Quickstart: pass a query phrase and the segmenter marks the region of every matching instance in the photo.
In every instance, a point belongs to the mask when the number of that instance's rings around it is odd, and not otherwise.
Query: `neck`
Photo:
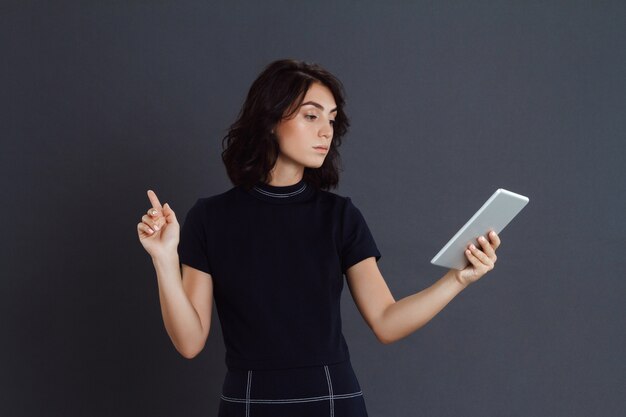
[[[279,158],[276,164],[270,171],[268,176],[269,180],[267,184],[278,187],[283,186],[295,185],[303,179],[304,167],[300,165],[289,165],[284,163],[280,157]]]

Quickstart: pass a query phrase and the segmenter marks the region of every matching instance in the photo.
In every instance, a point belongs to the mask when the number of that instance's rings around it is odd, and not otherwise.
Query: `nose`
[[[319,133],[320,136],[324,136],[327,139],[331,139],[333,134],[333,130],[331,126],[329,125],[325,125],[324,127],[320,128]]]

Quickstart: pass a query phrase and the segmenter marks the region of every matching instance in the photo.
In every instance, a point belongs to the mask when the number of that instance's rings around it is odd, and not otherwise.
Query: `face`
[[[290,118],[281,120],[276,126],[274,131],[278,141],[280,152],[277,162],[277,169],[291,171],[305,167],[318,168],[322,165],[330,147],[333,136],[333,125],[337,113],[335,101],[331,91],[325,86],[319,83],[312,83],[300,106]],[[327,148],[322,150],[315,148],[321,146]]]

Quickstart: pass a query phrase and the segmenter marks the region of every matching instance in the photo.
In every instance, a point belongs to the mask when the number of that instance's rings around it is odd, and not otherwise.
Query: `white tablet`
[[[492,230],[499,234],[505,227],[524,207],[529,201],[528,197],[503,189],[498,189],[469,220],[448,242],[431,261],[432,264],[449,268],[463,270],[469,263],[464,252],[471,242],[482,251],[482,246],[478,243],[477,238],[482,235],[488,238],[487,233]]]

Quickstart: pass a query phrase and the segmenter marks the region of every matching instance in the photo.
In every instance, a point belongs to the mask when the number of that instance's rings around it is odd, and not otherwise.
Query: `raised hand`
[[[468,285],[478,280],[486,273],[490,271],[494,268],[497,257],[495,253],[496,249],[500,246],[501,241],[496,232],[492,231],[488,234],[489,242],[485,237],[481,236],[478,240],[483,250],[479,249],[472,244],[466,249],[465,254],[470,263],[466,268],[457,272],[457,279],[464,285]]]
[[[174,212],[167,203],[162,206],[157,196],[152,190],[148,190],[147,193],[152,207],[147,210],[147,214],[143,215],[142,222],[137,224],[138,235],[141,243],[146,250],[153,258],[170,254],[175,254],[178,246],[179,240],[180,227]]]

